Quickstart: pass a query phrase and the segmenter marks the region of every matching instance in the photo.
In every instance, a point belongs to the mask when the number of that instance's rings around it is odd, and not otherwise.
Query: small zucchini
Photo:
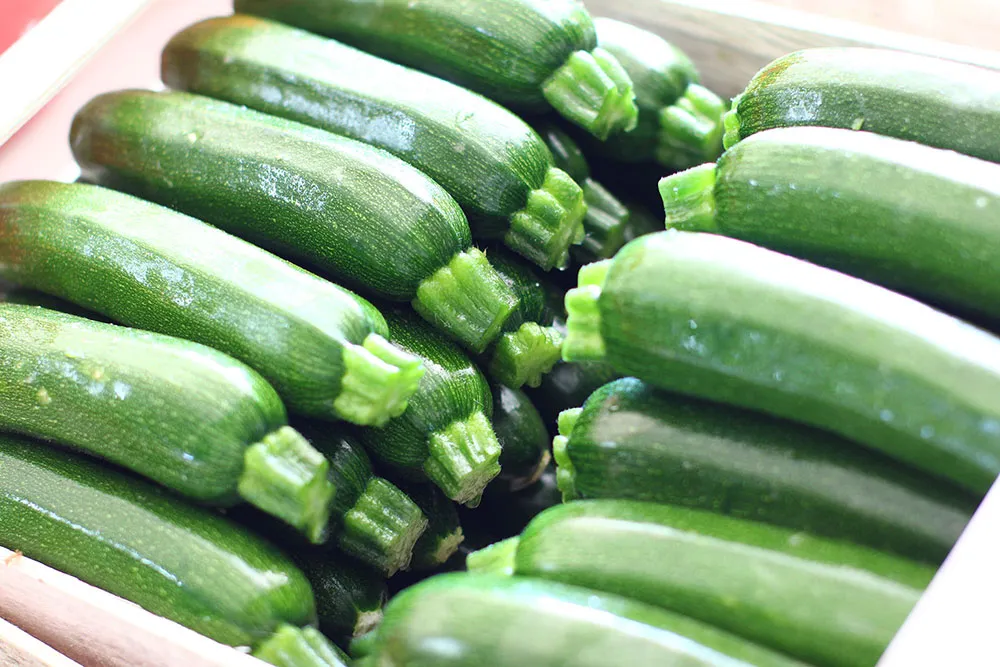
[[[758,131],[785,126],[819,126],[865,131],[912,141],[939,148],[952,150],[1000,163],[1000,138],[996,131],[1000,116],[1000,72],[939,58],[883,49],[850,47],[806,49],[778,58],[756,74],[743,92],[734,99],[732,109],[725,117],[725,145],[727,149]]]
[[[211,511],[187,505],[159,488],[68,452],[55,450],[35,441],[5,435],[0,437],[0,544],[128,600],[223,643],[263,650],[277,642],[302,646],[326,641],[307,626],[316,621],[314,597],[305,576],[280,552]],[[301,660],[302,667],[337,663],[315,660]]]
[[[723,136],[723,118],[727,108],[726,103],[715,94],[699,84],[700,76],[689,57],[657,34],[630,24],[607,18],[598,18],[594,20],[599,47],[614,55],[633,81],[638,111],[638,124],[632,132],[612,137],[600,148],[614,159],[632,162],[654,160],[667,167],[689,167],[717,157],[722,152]]]
[[[428,527],[414,547],[412,569],[417,571],[434,569],[446,563],[458,549],[464,540],[464,536],[456,504],[443,493],[436,485],[408,480],[398,480],[397,483],[420,508],[428,520]]]
[[[484,488],[499,472],[500,445],[490,423],[492,400],[486,379],[464,352],[409,312],[401,308],[385,308],[393,343],[422,360],[426,371],[404,414],[381,427],[361,430],[360,436],[367,450],[379,461],[407,475],[432,481],[456,502],[476,504]]]
[[[838,129],[798,127],[767,130],[737,144],[715,164],[707,164],[664,178],[660,185],[668,227],[725,234],[806,259],[935,302],[995,317],[1000,316],[1000,270],[993,250],[1000,245],[1000,164],[875,134]]]
[[[114,462],[197,502],[230,507],[244,500],[301,530],[313,542],[325,541],[335,487],[327,478],[329,464],[297,431],[288,426],[285,408],[275,390],[258,374],[240,362],[203,345],[158,334],[98,322],[36,306],[2,303],[0,307],[0,355],[4,370],[0,374],[0,429],[54,442]]]
[[[453,573],[435,576],[396,596],[387,606],[383,623],[361,650],[371,665],[421,667],[521,667],[525,665],[559,664],[586,667],[625,665],[632,667],[664,667],[668,665],[691,667],[806,667],[802,664],[692,619],[622,597],[553,582],[487,574]]]
[[[459,206],[438,184],[406,163],[377,148],[315,128],[189,93],[136,91],[109,92],[92,100],[78,112],[71,127],[71,144],[75,157],[90,180],[179,210],[371,294],[390,299],[410,301],[425,318],[478,353],[493,340],[517,302],[480,250],[472,247],[469,226]]]
[[[486,2],[439,0],[235,0],[235,11],[267,17],[342,41],[372,53],[455,82],[512,108],[538,111],[548,106],[602,140],[615,133],[634,128],[637,114],[630,78],[611,54],[598,47],[593,22],[582,3],[572,0],[549,0],[541,4],[532,0],[493,0]]]
[[[448,82],[384,60],[342,44],[281,24],[245,15],[209,19],[185,29],[171,40],[163,54],[163,80],[171,87],[216,98],[317,127],[376,146],[413,165],[443,186],[466,211],[474,238],[503,238],[506,245],[546,269],[565,264],[570,244],[580,241],[584,195],[568,175],[553,167],[552,157],[541,140],[520,118],[491,101]]]
[[[560,435],[553,441],[560,487],[566,500],[581,498],[628,499],[691,507],[774,524],[895,553],[937,565],[946,557],[978,505],[972,497],[834,435],[757,413],[659,391],[632,377],[606,384],[591,396],[583,407],[564,411],[559,423]]]
[[[569,360],[599,359],[664,389],[768,413],[829,430],[939,477],[949,479],[973,493],[983,496],[1000,472],[1000,339],[901,295],[826,268],[722,236],[672,230],[644,236],[625,246],[614,259],[589,265],[580,271],[580,285],[565,296],[569,315],[564,357]]]
[[[933,568],[855,545],[816,538],[806,534],[701,511],[651,503],[605,500],[575,502],[555,507],[538,516],[519,537],[514,558],[514,575],[542,578],[634,598],[710,624],[819,667],[855,667],[875,664],[933,577]]]
[[[550,461],[550,436],[542,418],[526,394],[520,390],[492,383],[491,390],[493,398],[493,427],[502,449],[500,459],[501,470],[498,480],[506,484],[511,491],[517,491],[536,483]]]
[[[386,322],[369,302],[226,233],[168,209],[97,186],[26,180],[0,185],[0,278],[62,298],[126,325],[176,336],[211,346],[247,364],[271,383],[292,411],[324,418],[339,418],[361,424],[380,424],[403,411],[423,372],[419,361],[388,343]]]
[[[289,553],[297,566],[302,570],[312,586],[315,598],[319,625],[324,634],[339,640],[360,636],[374,629],[381,621],[385,604],[388,599],[388,589],[384,578],[377,572],[340,555],[325,550],[307,549],[290,549]]]

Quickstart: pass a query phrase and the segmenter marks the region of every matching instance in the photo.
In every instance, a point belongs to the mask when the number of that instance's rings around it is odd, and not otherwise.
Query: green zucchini
[[[550,461],[550,436],[542,418],[525,392],[502,385],[492,384],[491,391],[493,398],[493,427],[502,449],[500,459],[501,470],[498,480],[503,482],[514,492],[536,483]]]
[[[280,627],[272,636],[253,652],[253,656],[278,667],[297,667],[301,665],[324,665],[330,667],[346,667],[350,661],[350,657],[313,627],[300,628],[285,625]]]
[[[530,389],[528,394],[545,422],[551,429],[556,426],[559,413],[582,405],[592,393],[605,384],[622,376],[609,364],[599,361],[581,361],[569,362],[561,361],[555,365],[551,371],[544,376],[538,388]]]
[[[892,50],[850,47],[806,49],[778,58],[756,74],[743,92],[735,98],[731,110],[725,118],[725,148],[757,132],[776,127],[810,125],[866,131],[956,151],[1000,163],[1000,138],[996,131],[1000,118],[1000,73],[968,64]]]
[[[672,231],[643,236],[624,247],[614,259],[589,265],[580,271],[580,286],[567,294],[568,330],[563,356],[569,360],[597,358],[664,389],[760,411],[829,430],[982,495],[1000,473],[1000,339],[909,298],[840,273],[723,236]]]
[[[399,485],[420,508],[428,520],[428,528],[414,547],[412,568],[417,571],[434,569],[447,562],[458,549],[464,540],[464,536],[456,504],[451,500],[435,485],[411,480],[397,480]]]
[[[560,487],[566,500],[581,498],[617,498],[686,506],[768,523],[894,552],[914,559],[939,564],[951,550],[978,504],[974,498],[829,433],[739,409],[662,392],[633,377],[612,382],[595,392],[582,407],[566,411],[560,420],[560,434],[554,441]]]
[[[18,286],[2,289],[2,301],[8,303],[37,306],[101,322],[110,323],[108,319],[97,313],[60,298],[35,290]]]
[[[245,500],[304,532],[313,543],[325,540],[335,486],[327,480],[328,462],[298,432],[288,426],[285,408],[275,390],[258,374],[240,362],[203,345],[161,335],[93,321],[36,306],[2,303],[0,307],[0,356],[5,370],[0,375],[0,430],[22,434],[68,446],[126,467],[176,492],[201,503],[230,506]]]
[[[552,508],[534,519],[519,539],[514,560],[514,575],[533,576],[631,597],[696,619],[821,667],[855,667],[875,664],[933,576],[933,569],[904,559],[854,545],[821,539],[802,533],[710,513],[660,504],[605,500],[576,502]]]
[[[529,0],[422,0],[416,3],[406,0],[235,0],[235,11],[262,16],[344,41],[369,52],[455,82],[513,108],[538,111],[548,106],[602,140],[615,133],[634,128],[637,114],[630,78],[611,54],[598,47],[592,20],[583,5],[575,0],[550,0],[540,3]]]
[[[1000,270],[994,260],[994,248],[1000,246],[1000,164],[874,134],[838,129],[801,127],[767,130],[737,144],[714,165],[708,164],[664,178],[660,185],[668,227],[725,234],[813,261],[916,296],[995,317],[1000,315]]]
[[[0,278],[62,298],[126,325],[173,335],[211,346],[242,361],[268,379],[292,411],[325,418],[339,418],[362,424],[379,424],[402,412],[423,371],[418,360],[386,342],[388,329],[381,315],[366,300],[297,268],[245,242],[191,218],[117,192],[90,185],[29,181],[0,185]]]
[[[443,186],[467,213],[473,237],[502,238],[508,246],[546,269],[565,264],[569,246],[579,240],[584,209],[583,194],[567,175],[554,168],[552,158],[537,135],[521,119],[498,105],[455,85],[300,30],[255,17],[239,15],[209,19],[186,29],[171,40],[163,54],[163,80],[171,87],[205,95],[297,121],[376,146],[415,166]]]
[[[533,518],[546,509],[563,501],[557,484],[556,467],[550,464],[532,484],[513,491],[509,486],[497,484],[490,485],[485,491],[481,505],[476,511],[489,533],[498,537],[504,537],[519,534]]]
[[[0,435],[0,544],[133,602],[146,609],[229,645],[258,647],[284,625],[297,628],[313,623],[316,617],[313,594],[305,577],[287,558],[262,541],[210,511],[188,505],[159,488],[78,456],[18,437]]]
[[[305,549],[288,550],[293,560],[301,569],[311,584],[315,597],[319,626],[324,633],[335,638],[349,638],[362,635],[374,629],[381,621],[385,604],[388,599],[388,592],[385,580],[378,572],[327,550]]]
[[[688,167],[715,158],[722,152],[723,136],[723,120],[727,104],[715,94],[699,84],[700,78],[696,68],[688,56],[657,34],[630,24],[607,18],[598,18],[594,20],[599,46],[614,55],[633,81],[638,111],[637,127],[631,132],[612,137],[600,148],[614,159],[632,162],[654,160],[668,167]]]
[[[500,446],[490,423],[492,400],[487,382],[480,371],[464,352],[409,312],[400,308],[385,308],[385,313],[394,344],[421,359],[426,371],[405,413],[383,426],[361,430],[360,436],[367,450],[379,461],[405,474],[433,482],[457,503],[477,503],[483,489],[499,472]]]
[[[471,247],[470,231],[462,210],[440,186],[406,163],[381,150],[331,133],[229,104],[181,92],[122,91],[98,96],[78,111],[70,131],[73,153],[90,180],[177,209],[382,298],[411,301],[424,317],[477,352],[492,340],[517,302],[479,250]]]
[[[662,667],[669,665],[692,667],[788,667],[805,665],[694,620],[621,597],[552,582],[484,574],[454,573],[435,576],[396,596],[387,606],[384,620],[365,648],[370,664],[391,667],[517,667],[542,664],[599,667],[622,664],[631,667]]]

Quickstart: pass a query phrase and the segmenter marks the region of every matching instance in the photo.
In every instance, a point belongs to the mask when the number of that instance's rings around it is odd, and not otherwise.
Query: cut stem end
[[[373,477],[356,503],[345,515],[342,529],[337,538],[338,546],[345,552],[377,569],[387,577],[408,566],[416,543],[427,528],[428,521],[417,505],[402,491],[382,478]]]
[[[601,331],[601,319],[599,302],[604,282],[612,260],[603,260],[581,267],[578,277],[578,287],[567,291],[565,298],[565,304],[568,316],[566,322],[566,335],[562,350],[563,361],[594,360],[603,359],[606,353],[605,345]]]
[[[687,167],[718,158],[723,149],[723,117],[726,112],[724,101],[709,90],[697,84],[690,84],[682,97],[673,104],[660,110],[658,140],[656,151],[657,160],[662,164],[673,167]]]
[[[525,207],[511,216],[509,229],[504,238],[505,244],[513,250],[546,270],[563,266],[568,262],[570,246],[581,242],[584,238],[583,220],[587,210],[583,191],[577,183],[563,171],[553,167],[547,171],[541,187],[529,193]]]
[[[500,337],[492,353],[488,368],[490,374],[494,379],[507,386],[516,389],[526,384],[531,387],[538,387],[544,374],[549,372],[560,359],[563,339],[563,335],[553,327],[544,327],[534,322],[526,322],[515,331],[507,333]]]
[[[542,84],[543,95],[558,113],[586,130],[602,141],[617,132],[628,132],[636,126],[638,115],[632,81],[627,73],[615,57],[604,49],[597,48],[590,52],[576,51]]]
[[[707,163],[661,178],[658,186],[664,206],[666,228],[688,231],[713,232],[717,230],[714,190],[716,179],[716,164]]]
[[[349,660],[346,655],[316,629],[311,627],[299,628],[283,623],[274,633],[254,650],[252,656],[278,667],[345,667]]]
[[[338,416],[347,421],[364,426],[380,426],[405,411],[409,399],[416,390],[425,370],[420,359],[398,348],[378,334],[372,333],[367,336],[361,345],[345,345],[343,358],[345,370],[340,393],[334,403],[334,408]]]
[[[433,433],[429,438],[429,457],[423,468],[428,477],[443,490],[448,497],[457,503],[476,504],[486,486],[500,472],[499,457],[501,448],[489,421],[482,412],[476,412],[466,419],[453,422],[446,427]]]

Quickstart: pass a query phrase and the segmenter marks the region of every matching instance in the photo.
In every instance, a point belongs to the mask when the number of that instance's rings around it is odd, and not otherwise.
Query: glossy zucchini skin
[[[867,546],[936,564],[944,560],[978,505],[975,498],[829,433],[735,408],[663,392],[633,377],[606,384],[589,398],[581,411],[570,411],[563,417],[561,435],[554,444],[565,498],[606,498],[636,500],[690,507],[772,524]]]
[[[530,399],[523,391],[498,384],[491,384],[491,391],[493,398],[493,427],[502,448],[500,459],[501,471],[497,481],[507,484],[512,491],[520,490],[536,482],[550,461],[550,437],[544,421]]]
[[[722,157],[714,170],[708,165],[665,178],[661,184],[668,226],[697,231],[709,231],[746,240],[961,310],[1000,317],[1000,273],[991,250],[1000,243],[1000,165],[975,158],[871,133],[839,129],[798,127],[767,130],[737,144]],[[698,198],[709,197],[715,203],[696,213]]]
[[[282,623],[300,627],[316,621],[314,599],[307,579],[291,562],[272,547],[214,513],[188,505],[158,488],[72,454],[13,436],[0,436],[0,543],[33,558],[229,645],[256,645],[270,636]]]
[[[388,591],[385,580],[381,574],[350,559],[325,550],[299,550],[290,550],[291,557],[310,582],[315,596],[319,627],[328,636],[340,639],[363,635],[376,627],[381,621],[384,606],[388,599]]]
[[[123,324],[172,335],[207,345],[239,359],[268,379],[292,411],[328,418],[343,418],[362,423],[378,423],[401,411],[421,372],[418,362],[397,351],[390,355],[370,343],[389,333],[384,320],[370,302],[287,263],[235,237],[176,212],[98,186],[28,180],[0,185],[0,277],[62,298]],[[374,382],[360,385],[369,395],[357,396],[357,386],[344,386],[344,380],[367,370],[364,362],[352,373],[349,363],[370,355],[379,359],[377,368],[389,370],[381,392]]]
[[[213,97],[313,126],[376,146],[413,165],[443,186],[465,210],[475,238],[504,238],[508,245],[547,269],[565,263],[568,246],[579,237],[584,195],[565,175],[554,171],[552,157],[531,127],[506,109],[459,86],[292,27],[246,15],[212,18],[187,28],[172,39],[163,52],[163,79],[173,88]],[[557,187],[544,188],[547,180]]]
[[[456,573],[436,576],[413,587],[391,600],[370,649],[371,664],[393,667],[513,667],[538,664],[571,664],[575,667],[596,667],[609,665],[719,667],[741,664],[762,667],[789,667],[802,664],[687,618],[621,597],[551,582],[492,575]]]
[[[489,343],[515,303],[480,252],[471,248],[470,228],[459,206],[441,186],[405,162],[377,148],[312,127],[189,93],[132,90],[104,94],[93,99],[74,116],[70,140],[75,157],[89,180],[173,208],[246,239],[363,292],[395,300],[412,301],[432,321],[477,350]]]
[[[956,151],[1000,163],[1000,139],[995,131],[1000,118],[1000,73],[988,69],[937,58],[884,49],[849,47],[807,49],[778,58],[760,71],[734,101],[732,111],[726,116],[726,148],[757,132],[778,127],[809,125],[865,131]]]
[[[832,431],[934,475],[949,479],[973,493],[985,494],[1000,469],[1000,339],[915,301],[866,282],[746,243],[716,235],[670,231],[644,236],[627,245],[609,262],[592,264],[580,271],[580,287],[566,294],[569,316],[564,355],[567,359],[598,358],[664,389],[768,413]]]
[[[875,664],[931,579],[934,569],[891,555],[845,543],[829,541],[785,529],[668,505],[608,500],[575,502],[553,508],[538,516],[523,533],[516,548],[514,572],[631,597],[697,619],[815,665],[826,667],[852,667]]]

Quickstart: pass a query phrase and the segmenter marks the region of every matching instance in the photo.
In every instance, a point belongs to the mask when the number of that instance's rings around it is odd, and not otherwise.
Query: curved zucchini
[[[550,461],[550,436],[542,418],[526,394],[520,390],[492,383],[491,390],[493,398],[493,427],[502,448],[500,459],[501,471],[498,479],[506,483],[512,491],[517,491],[536,483]]]
[[[413,165],[444,187],[468,214],[473,237],[502,238],[509,247],[546,269],[565,264],[570,244],[580,241],[584,196],[568,176],[555,168],[544,144],[521,119],[495,103],[446,81],[391,63],[339,43],[300,30],[255,17],[239,15],[209,19],[186,29],[171,39],[163,54],[163,79],[171,87],[205,95],[314,126],[376,146]]]
[[[0,184],[0,277],[63,298],[124,324],[181,337],[213,347],[246,363],[272,384],[292,411],[327,418],[339,418],[362,424],[379,424],[402,412],[423,371],[418,360],[386,342],[386,322],[368,301],[303,271],[243,241],[186,216],[101,187],[40,181]]]
[[[325,550],[297,549],[289,552],[296,565],[302,570],[312,586],[315,597],[319,626],[324,633],[335,638],[349,638],[363,635],[378,626],[383,616],[383,608],[388,599],[388,590],[384,578],[378,573],[351,560]]]
[[[950,479],[973,493],[984,494],[1000,472],[1000,339],[887,289],[740,241],[714,235],[669,231],[641,237],[624,247],[614,259],[589,265],[580,271],[580,286],[567,294],[568,332],[563,354],[567,359],[596,358],[665,389],[760,411],[833,431],[938,477]]]
[[[660,185],[668,227],[725,234],[810,260],[898,290],[995,317],[1000,315],[1000,273],[992,250],[1000,244],[1000,165],[967,156],[864,132],[823,128],[782,128],[757,134],[733,147],[714,165],[705,165],[664,178]]]
[[[631,667],[663,667],[670,664],[691,667],[732,667],[739,665],[762,667],[805,667],[801,664],[694,620],[621,597],[552,582],[484,574],[455,573],[436,576],[413,587],[394,598],[386,608],[385,619],[365,650],[371,664],[414,667],[519,667],[524,665],[571,664],[577,667],[624,665]]]
[[[76,113],[71,130],[71,143],[75,157],[90,180],[174,208],[316,269],[367,292],[390,299],[410,301],[424,317],[475,351],[481,351],[495,336],[517,302],[481,252],[471,246],[470,230],[461,209],[440,186],[411,166],[381,150],[344,137],[240,107],[181,92],[122,91],[98,96]]]
[[[542,4],[529,0],[493,0],[489,2],[444,0],[423,0],[417,4],[407,0],[235,0],[236,12],[259,15],[341,40],[374,54],[426,71],[483,94],[507,106],[531,110],[543,109],[546,102],[566,118],[602,140],[615,133],[634,128],[637,114],[631,80],[613,56],[597,46],[592,19],[582,4],[573,0],[550,0]]]
[[[925,562],[940,563],[954,545],[978,504],[969,496],[833,435],[755,413],[659,391],[633,377],[612,382],[595,392],[582,408],[566,411],[560,421],[560,434],[554,442],[560,485],[566,499],[605,498],[637,500],[691,507],[769,523],[893,552]]]
[[[1000,138],[996,131],[1000,118],[1000,73],[968,64],[893,50],[850,47],[846,48],[815,48],[792,53],[775,60],[755,75],[744,92],[738,95],[725,119],[725,143],[726,149],[759,131],[778,127],[807,125],[866,131],[956,151],[1000,163]]]
[[[397,483],[420,508],[428,520],[428,527],[415,546],[412,564],[412,568],[417,571],[434,569],[447,562],[458,549],[464,540],[464,536],[456,504],[451,500],[435,485],[411,480],[398,480]]]
[[[722,152],[723,136],[723,117],[727,109],[725,102],[712,92],[699,84],[700,76],[689,57],[657,34],[630,24],[607,18],[598,18],[594,20],[599,46],[614,55],[633,81],[639,113],[637,127],[631,132],[609,138],[601,149],[616,159],[632,162],[654,160],[668,167],[688,167],[717,157]]]
[[[862,547],[818,538],[785,529],[689,509],[651,503],[606,500],[575,502],[553,508],[536,517],[519,539],[514,560],[514,575],[533,576],[628,596],[697,619],[805,661],[826,667],[852,667],[875,664],[932,578],[933,568]]]
[[[426,371],[405,412],[384,426],[361,431],[360,436],[368,451],[378,460],[409,475],[429,479],[441,488],[449,498],[459,503],[477,503],[483,489],[499,472],[500,446],[490,423],[492,400],[487,382],[480,371],[463,351],[404,309],[385,309],[394,344],[423,360]]]

